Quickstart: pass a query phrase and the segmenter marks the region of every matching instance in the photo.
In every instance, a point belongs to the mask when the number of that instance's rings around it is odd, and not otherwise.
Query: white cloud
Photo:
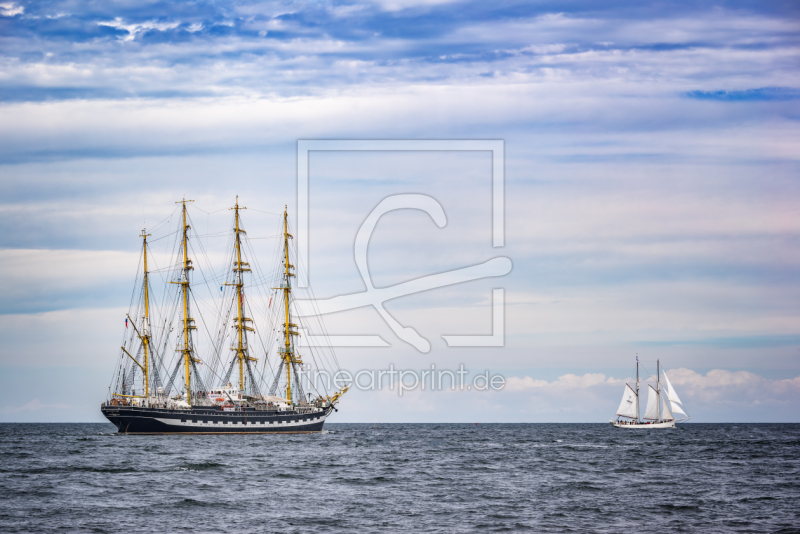
[[[412,8],[423,7],[427,7],[457,2],[461,0],[374,0],[372,1],[386,11],[399,11]]]
[[[11,17],[24,13],[24,6],[18,5],[12,2],[7,2],[3,3],[0,3],[0,16]]]
[[[745,371],[734,372],[722,369],[714,369],[703,375],[687,368],[679,368],[668,372],[671,381],[682,398],[685,396],[696,401],[700,410],[703,403],[716,402],[738,404],[742,403],[763,404],[783,404],[800,402],[800,376],[790,379],[775,380],[767,379],[751,372]]]
[[[587,373],[583,375],[567,374],[561,376],[556,380],[549,382],[545,380],[538,379],[534,379],[529,376],[521,377],[511,377],[506,380],[506,385],[505,389],[509,391],[522,391],[528,389],[566,389],[587,388],[600,385],[619,385],[624,383],[624,380],[607,377],[601,373]]]
[[[127,36],[119,37],[123,41],[131,41],[135,39],[137,34],[149,30],[154,29],[162,31],[173,29],[181,24],[178,22],[169,22],[169,23],[154,21],[150,21],[139,24],[125,24],[122,18],[117,17],[113,21],[101,22],[96,23],[101,26],[105,26],[122,29],[128,32]]]

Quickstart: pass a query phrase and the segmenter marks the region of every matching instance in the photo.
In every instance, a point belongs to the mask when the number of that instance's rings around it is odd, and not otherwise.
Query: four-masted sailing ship
[[[637,355],[636,362],[636,376],[635,389],[626,383],[622,400],[616,414],[617,419],[609,421],[613,426],[619,428],[643,428],[647,429],[666,428],[674,428],[676,423],[689,419],[680,399],[665,372],[660,367],[660,361],[656,360],[657,372],[654,378],[655,384],[648,384],[648,398],[644,416],[640,417],[639,395],[640,391],[639,360]],[[663,375],[666,386],[662,390],[660,377]],[[673,413],[681,414],[686,417],[676,420]]]
[[[229,233],[228,266],[218,275],[202,271],[202,284],[191,274],[196,268],[191,256],[203,255],[208,261],[201,239],[190,240],[191,221],[186,207],[192,200],[180,200],[180,227],[159,239],[175,236],[169,265],[150,270],[153,260],[147,231],[142,231],[142,277],[136,287],[126,322],[126,333],[109,393],[100,410],[124,434],[186,433],[191,434],[230,433],[298,433],[319,431],[349,386],[344,384],[332,391],[330,375],[340,369],[331,349],[306,346],[302,357],[297,343],[302,327],[312,331],[311,325],[298,324],[292,313],[297,257],[286,209],[283,214],[273,269],[266,273],[260,269],[242,224],[238,196],[233,211],[233,232]],[[200,347],[196,315],[200,318],[208,346]],[[153,273],[158,273],[162,284],[153,284]],[[209,290],[204,299],[197,286]],[[311,357],[311,369],[302,358]],[[219,293],[210,290],[219,284]]]

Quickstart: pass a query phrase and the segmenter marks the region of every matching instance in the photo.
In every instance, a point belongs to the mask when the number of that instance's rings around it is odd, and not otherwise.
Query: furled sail
[[[662,399],[662,420],[666,421],[670,421],[674,419],[669,406],[669,401],[665,395]]]
[[[648,385],[648,398],[646,410],[644,417],[644,419],[649,420],[658,420],[659,418],[658,408],[659,404],[659,394],[652,385]]]
[[[620,416],[638,419],[636,397],[636,393],[630,386],[626,384],[621,403],[616,414]]]

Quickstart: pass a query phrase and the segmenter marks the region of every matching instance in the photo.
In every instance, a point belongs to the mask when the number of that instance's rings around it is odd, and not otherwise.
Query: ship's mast
[[[661,412],[660,384],[660,361],[661,360],[657,359],[657,400],[656,398],[657,404],[657,409],[658,421],[660,421],[662,413]]]
[[[193,269],[191,260],[188,257],[188,231],[190,227],[187,223],[186,208],[186,203],[194,200],[184,200],[176,203],[182,203],[183,238],[182,236],[183,260],[183,269],[181,282],[179,282],[182,286],[183,309],[184,323],[184,338],[183,349],[185,373],[185,382],[187,401],[191,406],[191,379],[190,374],[191,364],[194,359],[191,354],[192,349],[190,339],[190,330],[197,328],[192,325],[193,320],[189,315],[189,271]]]
[[[636,413],[637,415],[636,420],[638,421],[640,420],[639,397],[639,366],[638,353],[636,359]]]
[[[289,253],[289,239],[294,237],[288,231],[288,207],[286,207],[284,214],[284,262],[285,266],[284,279],[280,288],[284,293],[285,321],[284,325],[285,345],[282,351],[286,367],[287,382],[286,385],[286,397],[291,403],[291,376],[292,364],[297,363],[302,363],[294,354],[292,348],[291,336],[300,334],[292,330],[298,325],[291,323],[290,307],[291,277],[296,276],[289,270],[295,267],[290,264]]]
[[[150,338],[149,317],[149,286],[147,262],[147,237],[150,235],[143,229],[141,236],[143,239],[144,283],[144,314],[141,339],[142,339],[144,354],[144,374],[145,398],[149,400],[149,342]]]
[[[246,330],[254,331],[254,329],[246,325],[247,322],[252,322],[252,320],[244,316],[243,272],[252,271],[249,267],[249,263],[242,262],[241,247],[241,239],[240,234],[247,234],[240,227],[239,210],[247,207],[239,207],[237,195],[235,207],[231,209],[235,210],[235,236],[236,258],[233,269],[236,274],[236,282],[233,284],[236,288],[237,307],[238,315],[236,322],[236,326],[238,333],[237,357],[239,365],[239,389],[244,392],[245,386],[244,382],[245,378],[244,368],[246,360],[253,361],[257,359],[250,357],[247,353],[247,345]]]

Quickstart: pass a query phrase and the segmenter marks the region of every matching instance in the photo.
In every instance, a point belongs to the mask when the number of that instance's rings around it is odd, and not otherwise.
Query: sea
[[[800,533],[800,424],[685,424],[673,430],[614,429],[609,424],[327,424],[323,433],[303,435],[151,436],[118,435],[111,424],[0,424],[0,532],[246,533],[255,532],[609,532],[729,532]]]

